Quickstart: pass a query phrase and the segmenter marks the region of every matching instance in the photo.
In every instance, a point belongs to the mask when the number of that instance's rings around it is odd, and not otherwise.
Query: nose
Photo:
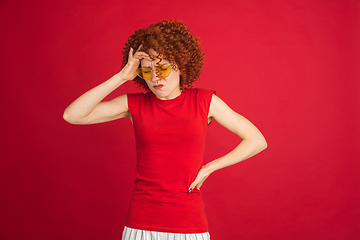
[[[157,74],[155,69],[153,69],[152,72],[151,80],[152,82],[156,82],[160,81],[160,78]]]

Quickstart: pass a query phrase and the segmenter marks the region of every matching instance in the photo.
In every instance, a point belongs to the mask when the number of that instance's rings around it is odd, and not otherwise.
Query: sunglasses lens
[[[171,72],[171,67],[169,66],[162,66],[160,67],[161,69],[161,77],[162,77],[164,78],[169,76]]]
[[[140,68],[136,70],[137,75],[141,78],[147,80],[151,78],[152,74],[152,73],[151,69],[145,68]]]
[[[137,75],[141,78],[145,80],[151,79],[152,75],[152,70],[149,68],[138,68],[136,71]],[[169,66],[160,66],[156,68],[156,74],[164,78],[169,76],[171,72],[171,67]]]

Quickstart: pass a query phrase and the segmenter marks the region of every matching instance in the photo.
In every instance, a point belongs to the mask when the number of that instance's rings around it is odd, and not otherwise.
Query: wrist
[[[205,165],[204,164],[205,171],[210,173],[210,174],[216,171],[217,169],[218,171],[217,164],[218,159],[217,159],[215,160],[214,160],[210,162]]]
[[[116,78],[119,82],[120,84],[124,83],[130,80],[126,79],[123,79],[120,73],[120,72],[116,74],[115,73],[114,78]]]

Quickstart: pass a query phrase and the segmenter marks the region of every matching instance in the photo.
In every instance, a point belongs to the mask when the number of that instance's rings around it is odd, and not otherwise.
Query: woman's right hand
[[[119,74],[120,78],[126,81],[130,81],[134,79],[137,76],[136,71],[139,66],[140,62],[142,59],[146,59],[150,61],[152,60],[150,56],[146,53],[141,51],[140,50],[142,46],[141,44],[138,49],[137,49],[135,53],[133,48],[130,48],[128,59],[128,62],[120,72]]]

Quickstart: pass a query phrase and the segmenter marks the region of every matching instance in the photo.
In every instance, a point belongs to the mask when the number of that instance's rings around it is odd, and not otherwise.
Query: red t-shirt
[[[210,104],[214,91],[192,88],[183,90],[179,96],[170,100],[160,100],[151,92],[146,93],[128,94],[128,107],[132,117],[136,141],[137,157],[135,186],[126,223],[127,227],[144,230],[183,233],[199,233],[209,231],[200,190],[195,189],[188,194],[189,185],[194,181],[203,162],[203,155],[208,124],[208,115]]]

